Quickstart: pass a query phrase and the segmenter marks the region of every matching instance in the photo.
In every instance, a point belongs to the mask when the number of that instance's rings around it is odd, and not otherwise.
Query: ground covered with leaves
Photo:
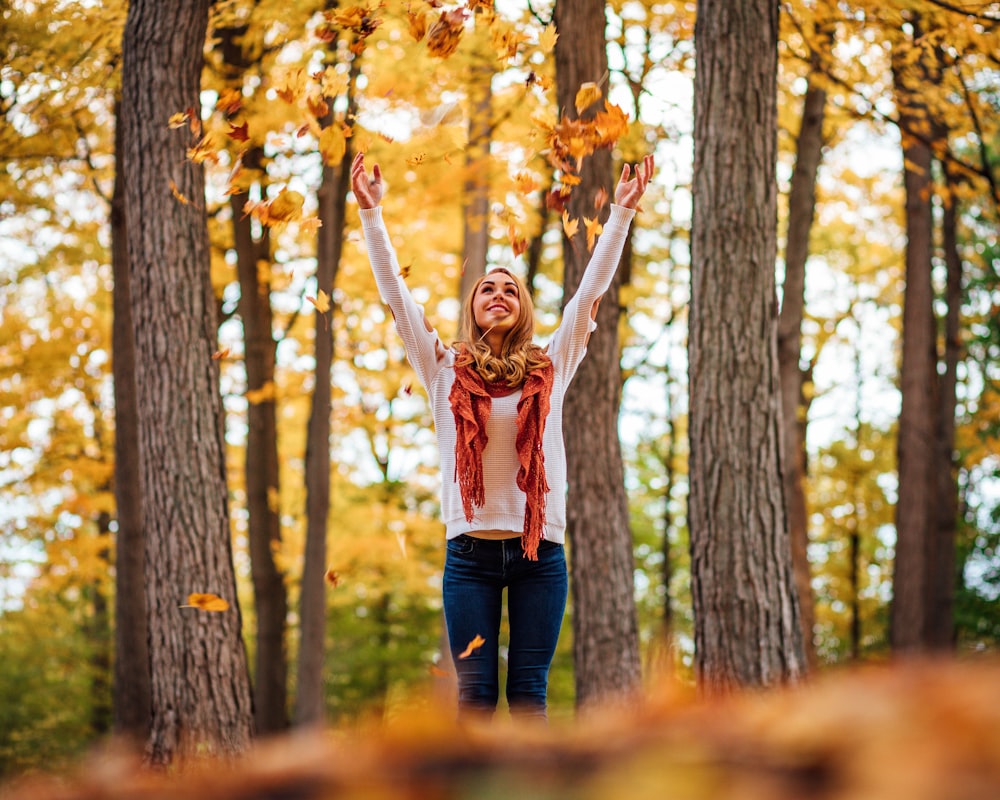
[[[259,743],[251,755],[234,764],[205,761],[165,774],[144,770],[135,757],[123,753],[95,755],[65,775],[27,777],[0,790],[3,800],[110,800],[203,797],[218,800],[346,798],[350,800],[446,800],[508,798],[523,800],[596,800],[623,797],[633,800],[839,800],[871,798],[879,800],[995,800],[1000,794],[1000,661],[983,659],[858,668],[826,673],[799,687],[761,692],[740,692],[724,698],[700,699],[690,689],[665,683],[637,708],[601,711],[544,728],[516,726],[501,717],[489,724],[458,727],[447,712],[423,712],[377,725],[293,735]]]

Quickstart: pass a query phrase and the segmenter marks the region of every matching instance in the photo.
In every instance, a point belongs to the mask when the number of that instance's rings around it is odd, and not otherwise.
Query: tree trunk
[[[124,173],[124,145],[122,141],[121,108],[116,107],[116,173],[110,214],[112,271],[114,276],[112,337],[115,421],[115,459],[114,482],[117,528],[115,540],[115,646],[113,688],[113,724],[115,732],[139,742],[146,741],[150,731],[150,684],[145,593],[145,546],[142,513],[134,341],[131,307]]]
[[[568,475],[567,530],[571,551],[572,621],[577,706],[628,695],[639,688],[641,672],[633,581],[634,561],[617,424],[621,387],[618,334],[620,278],[616,277],[599,307],[598,326],[589,343],[588,352],[566,396],[564,409]],[[559,36],[555,47],[558,108],[573,109],[576,92],[583,82],[600,82],[608,71],[603,0],[556,0],[554,17]],[[594,199],[600,188],[613,197],[614,185],[610,151],[602,150],[586,158],[578,170],[581,183],[574,188],[567,208],[571,218],[593,215]],[[564,239],[564,303],[578,288],[589,256],[582,231],[572,240]]]
[[[951,650],[955,643],[953,608],[957,581],[955,559],[958,517],[958,497],[957,468],[955,456],[955,421],[957,401],[957,367],[962,355],[960,336],[960,313],[963,296],[962,281],[962,260],[958,250],[957,235],[956,178],[945,164],[946,196],[942,219],[942,242],[947,273],[945,295],[946,316],[944,322],[944,368],[939,380],[940,401],[937,428],[938,435],[937,484],[934,525],[930,533],[925,634],[928,646],[934,650]]]
[[[820,31],[804,103],[789,197],[789,214],[782,302],[778,326],[778,353],[781,395],[783,446],[782,472],[796,590],[798,594],[804,653],[811,668],[815,666],[816,655],[813,643],[814,603],[808,554],[808,520],[804,484],[807,475],[806,428],[806,404],[803,392],[803,371],[800,367],[801,331],[805,301],[805,267],[808,256],[810,233],[814,219],[816,177],[822,154],[826,93],[814,80],[821,68],[819,49],[832,43],[832,31]]]
[[[799,678],[805,670],[798,605],[782,491],[780,417],[776,331],[775,261],[776,253],[776,98],[778,6],[769,0],[701,0],[696,19],[695,142],[689,354],[691,569],[697,675],[707,691],[738,685],[766,685]]]
[[[477,59],[470,68],[470,75],[466,85],[469,97],[468,145],[465,152],[465,172],[463,202],[463,264],[458,301],[463,302],[475,283],[485,272],[488,258],[489,230],[490,148],[492,137],[492,78],[495,72],[493,59]]]
[[[209,247],[204,206],[204,173],[185,157],[192,138],[188,129],[171,130],[167,118],[190,108],[197,114],[209,0],[184,0],[173,3],[133,0],[129,6],[123,41],[122,123],[133,322],[135,337],[141,484],[146,534],[146,582],[152,685],[152,727],[146,755],[152,764],[165,765],[182,756],[211,753],[236,754],[248,748],[252,732],[252,703],[232,561],[223,442],[223,417],[217,362],[211,358],[216,346],[215,303],[209,278]],[[214,613],[185,607],[190,592],[218,594],[229,603],[229,611]]]
[[[324,719],[323,663],[326,628],[326,592],[327,530],[330,507],[331,470],[330,461],[330,421],[332,408],[333,304],[328,314],[316,313],[315,350],[315,383],[307,432],[305,477],[307,526],[300,604],[300,637],[295,714],[295,725],[319,725]],[[346,199],[350,181],[351,143],[349,138],[342,160],[336,167],[324,166],[322,181],[318,194],[318,215],[322,223],[317,239],[317,288],[332,297],[342,251]],[[354,85],[360,66],[357,56],[351,66],[349,85],[351,93],[347,115],[351,119],[355,106],[353,96]]]
[[[251,218],[242,211],[250,195],[241,191],[230,196],[233,236],[240,290],[239,311],[244,330],[246,382],[247,394],[264,391],[260,402],[248,402],[247,418],[248,428],[245,455],[245,477],[250,563],[256,609],[256,639],[254,681],[255,730],[261,735],[278,732],[288,727],[286,624],[288,601],[284,578],[275,561],[274,552],[281,542],[281,527],[277,502],[279,495],[279,463],[275,398],[264,387],[273,386],[276,360],[276,343],[273,336],[273,320],[270,296],[269,270],[262,272],[258,265],[271,264],[270,237],[266,226],[260,239],[255,241]],[[249,67],[239,39],[245,29],[225,29],[216,32],[220,38],[227,83],[241,88],[244,74]],[[263,148],[253,144],[243,155],[243,165],[249,170],[263,169]]]
[[[931,276],[933,247],[932,184],[932,151],[925,138],[919,138],[912,132],[929,130],[927,108],[919,98],[925,69],[914,72],[905,65],[906,52],[897,47],[893,54],[896,101],[899,111],[904,163],[905,210],[907,235],[906,256],[906,285],[903,305],[902,350],[900,373],[901,406],[897,447],[899,488],[896,509],[896,545],[894,569],[894,592],[891,610],[891,640],[893,649],[901,654],[924,651],[931,533],[936,510],[931,504],[937,496],[934,465],[937,458],[937,347],[933,309],[934,295]]]

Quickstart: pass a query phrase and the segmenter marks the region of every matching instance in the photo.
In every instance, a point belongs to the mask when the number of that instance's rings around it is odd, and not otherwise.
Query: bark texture
[[[905,214],[907,235],[900,377],[901,409],[899,419],[897,452],[899,485],[896,512],[897,535],[890,625],[892,648],[899,653],[913,653],[925,650],[929,562],[936,509],[931,506],[936,495],[937,421],[938,415],[936,326],[933,311],[934,293],[931,279],[933,250],[932,175],[932,152],[925,132],[930,130],[928,110],[920,97],[920,80],[926,78],[925,69],[906,64],[908,48],[898,47],[894,51],[894,77],[904,159]]]
[[[232,562],[223,443],[223,418],[217,362],[211,358],[216,346],[215,302],[209,279],[209,247],[204,207],[204,176],[200,167],[185,158],[193,137],[189,129],[171,130],[167,119],[176,112],[200,108],[199,92],[209,0],[180,0],[174,3],[134,0],[129,6],[123,43],[123,144],[133,322],[135,337],[141,482],[146,536],[146,593],[150,646],[152,719],[146,758],[158,765],[186,755],[211,753],[236,754],[248,748],[252,732],[252,702]],[[231,604],[227,612],[213,613],[183,607],[192,592],[215,593]]]
[[[275,393],[265,390],[274,383],[277,344],[273,334],[273,316],[270,300],[270,266],[272,262],[269,232],[265,226],[259,239],[254,237],[251,218],[243,212],[249,193],[239,192],[230,196],[233,238],[240,289],[239,313],[244,329],[246,384],[247,392],[262,392],[263,400],[248,403],[247,416],[248,429],[244,465],[250,563],[255,602],[256,638],[254,665],[254,706],[256,731],[260,734],[276,733],[288,727],[286,622],[288,611],[287,590],[284,577],[275,560],[274,553],[281,540],[281,527],[277,502],[279,495],[279,465]],[[224,77],[228,84],[241,88],[244,74],[251,66],[239,41],[244,29],[217,30],[223,57]],[[254,144],[243,155],[244,167],[250,170],[263,169],[263,148]]]
[[[114,481],[117,527],[115,539],[115,635],[113,689],[113,727],[116,733],[143,743],[150,729],[150,684],[145,592],[145,547],[141,497],[134,339],[131,307],[122,136],[120,122],[116,127],[117,168],[111,206],[112,268],[114,278],[112,338],[115,412],[115,470]],[[120,119],[120,105],[115,116]]]
[[[778,352],[781,394],[783,441],[783,483],[792,553],[793,572],[799,601],[804,653],[810,666],[814,666],[816,656],[813,644],[814,603],[808,554],[808,519],[804,483],[807,475],[806,430],[808,402],[803,393],[804,372],[800,365],[801,347],[801,331],[805,302],[805,269],[809,251],[809,240],[814,218],[817,172],[822,155],[826,92],[815,80],[821,67],[819,50],[827,52],[832,41],[832,30],[820,31],[813,58],[813,66],[803,104],[802,119],[796,145],[796,157],[789,196],[789,214],[785,261],[785,274],[778,328]]]
[[[620,356],[618,337],[620,277],[616,277],[600,305],[597,319],[598,327],[589,341],[588,352],[566,396],[564,411],[568,474],[567,530],[570,547],[573,636],[576,700],[579,707],[632,694],[640,685],[640,664],[633,582],[634,563],[617,423],[621,389]],[[582,82],[601,82],[607,71],[605,4],[600,0],[557,0],[554,13],[559,38],[555,47],[558,106],[565,111],[575,107],[574,98]],[[582,182],[573,189],[568,209],[571,218],[593,217],[595,196],[602,187],[610,198],[614,196],[614,178],[610,151],[600,151],[585,159],[578,171]],[[589,257],[583,232],[570,241],[564,237],[564,300],[571,298],[580,282]]]
[[[701,0],[696,18],[695,139],[689,353],[690,387],[690,481],[689,514],[697,675],[708,691],[739,685],[766,685],[798,678],[805,668],[780,469],[780,415],[776,337],[775,259],[776,255],[776,98],[778,6],[769,0]]]
[[[314,725],[323,722],[325,711],[322,670],[326,636],[326,587],[328,519],[330,511],[331,467],[330,446],[332,401],[331,382],[334,351],[333,328],[334,305],[328,313],[315,315],[315,383],[307,432],[305,477],[307,526],[300,603],[300,640],[294,720],[296,725]],[[318,214],[322,224],[317,236],[317,287],[332,297],[343,248],[346,199],[350,181],[350,165],[353,152],[350,138],[339,166],[324,166],[322,181],[318,194]],[[352,92],[359,68],[357,57],[351,67],[349,86]],[[350,119],[355,109],[352,93],[347,114]]]

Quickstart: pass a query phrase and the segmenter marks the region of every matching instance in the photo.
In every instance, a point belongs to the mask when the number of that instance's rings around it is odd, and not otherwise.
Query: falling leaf
[[[406,279],[409,275],[411,270],[412,264],[408,264],[400,267],[399,277]]]
[[[602,92],[599,86],[593,82],[586,82],[582,84],[575,97],[575,107],[579,115],[594,103],[601,98]]]
[[[218,163],[218,153],[211,135],[207,134],[192,147],[187,149],[187,158],[192,162],[198,164],[209,163],[213,164]]]
[[[216,104],[215,108],[225,114],[231,116],[242,108],[243,100],[242,90],[234,88],[230,88],[222,91]]]
[[[170,116],[168,120],[168,127],[172,129],[176,129],[187,126],[188,121],[188,116],[187,112],[179,112]]]
[[[445,678],[450,678],[452,675],[452,673],[448,671],[442,669],[435,664],[431,663],[428,668],[431,675],[436,677]]]
[[[318,120],[325,118],[329,114],[330,108],[328,103],[320,96],[315,96],[307,97],[306,106],[309,113]]]
[[[545,53],[551,53],[554,49],[557,40],[559,36],[554,23],[549,23],[541,33],[539,37],[539,48]]]
[[[323,129],[319,139],[319,149],[324,162],[328,166],[336,166],[342,161],[346,150],[346,139],[343,127],[339,124],[335,124]]]
[[[248,127],[248,123],[246,122],[239,126],[230,123],[229,137],[236,141],[244,142],[249,140]]]
[[[481,647],[485,644],[485,639],[481,636],[477,634],[469,643],[465,649],[457,658],[460,659],[464,659],[470,656],[473,652]]]
[[[209,612],[222,612],[226,611],[230,608],[230,604],[224,599],[214,594],[206,593],[190,593],[187,598],[187,604],[180,606],[181,608],[190,607]]]
[[[421,165],[425,161],[426,157],[426,153],[419,153],[406,160],[407,165],[414,167]]]
[[[288,222],[301,218],[305,197],[300,193],[294,190],[284,189],[269,203],[269,219],[281,222]]]
[[[183,193],[181,193],[177,185],[173,179],[169,179],[169,185],[170,189],[175,199],[183,205],[187,205],[191,203]]]
[[[322,221],[316,217],[308,217],[299,221],[298,226],[301,233],[306,234],[314,234],[318,229],[322,227]]]
[[[397,543],[400,549],[403,559],[407,559],[407,555],[406,542],[405,535],[401,532],[396,532]]]
[[[453,54],[458,47],[464,28],[465,13],[463,9],[455,9],[447,12],[442,12],[440,17],[431,28],[427,35],[427,46],[432,54],[443,59]]]
[[[415,11],[408,7],[406,13],[409,28],[409,32],[415,41],[420,42],[425,36],[427,29],[426,15],[420,10]]]
[[[250,390],[246,391],[245,395],[248,402],[252,405],[257,405],[266,402],[275,400],[276,389],[274,381],[269,381],[258,389]]]
[[[569,216],[568,210],[565,210],[562,215],[562,222],[565,235],[568,239],[572,239],[578,231],[579,223],[579,219],[571,219]]]
[[[324,290],[319,290],[316,298],[308,297],[306,299],[313,304],[319,313],[325,313],[330,310],[330,297]]]
[[[618,106],[607,101],[605,101],[605,111],[597,114],[592,122],[597,135],[598,147],[610,148],[623,136],[628,132],[629,124],[628,115]]]
[[[267,486],[267,502],[268,508],[272,513],[277,514],[280,507],[280,494],[276,486]]]
[[[608,203],[608,192],[602,185],[595,194],[594,207],[597,211],[601,209]]]
[[[517,229],[512,222],[508,227],[508,238],[510,242],[514,256],[518,257],[526,251],[528,244],[527,240]]]
[[[349,81],[347,73],[339,71],[334,67],[328,66],[323,72],[321,77],[320,88],[322,95],[329,98],[335,98],[342,94],[347,90]]]
[[[332,588],[336,588],[340,582],[340,577],[339,573],[332,569],[328,569],[324,576],[326,581]]]
[[[537,179],[532,174],[524,172],[518,172],[514,178],[517,189],[521,194],[527,195],[537,190],[539,186]]]
[[[228,357],[230,354],[230,348],[224,347],[217,351],[212,354],[212,360],[221,360]]]
[[[502,61],[508,61],[513,59],[517,56],[519,45],[524,41],[526,37],[511,28],[502,28],[495,24],[491,29],[491,33],[492,45],[498,59]]]
[[[603,227],[596,217],[592,219],[584,217],[584,222],[585,226],[588,252],[592,252],[596,238],[602,232]]]
[[[402,389],[404,396],[411,396],[413,391],[412,384],[405,384]]]

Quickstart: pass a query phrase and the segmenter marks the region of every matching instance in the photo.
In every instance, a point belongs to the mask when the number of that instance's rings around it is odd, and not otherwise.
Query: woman
[[[516,275],[499,267],[479,279],[464,302],[461,338],[452,348],[445,347],[408,291],[380,213],[384,186],[378,164],[369,176],[360,152],[352,163],[352,188],[359,205],[370,261],[382,297],[392,311],[408,357],[430,399],[440,452],[443,520],[446,526],[447,550],[443,580],[443,602],[450,646],[458,674],[460,716],[494,713],[499,695],[498,667],[502,593],[507,587],[510,634],[506,694],[511,713],[545,720],[548,674],[560,631],[568,593],[568,577],[563,545],[565,536],[566,468],[562,429],[563,396],[586,351],[600,299],[611,284],[635,210],[655,167],[652,156],[646,156],[642,168],[625,165],[615,191],[615,204],[576,293],[565,308],[562,322],[545,350],[533,343],[534,315],[530,292]]]

